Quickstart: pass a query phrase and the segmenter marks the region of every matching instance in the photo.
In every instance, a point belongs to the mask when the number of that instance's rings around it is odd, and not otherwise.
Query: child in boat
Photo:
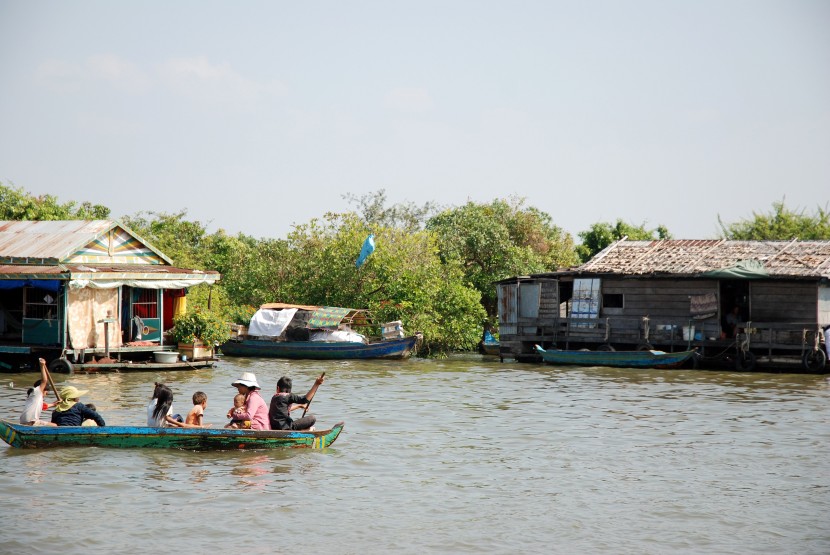
[[[20,417],[20,423],[26,425],[38,426],[51,425],[55,425],[50,422],[40,420],[42,410],[52,408],[58,403],[44,403],[44,394],[48,387],[48,378],[45,359],[41,358],[39,360],[41,378],[34,383],[33,387],[29,389],[22,413]]]
[[[184,425],[172,412],[173,393],[169,387],[160,383],[155,383],[153,397],[148,406],[148,426],[153,427],[183,427]]]
[[[234,398],[234,405],[228,412],[226,416],[232,420],[224,427],[227,428],[236,428],[251,429],[251,420],[245,420],[243,416],[245,413],[245,394],[238,393]]]
[[[89,418],[88,418],[83,421],[81,425],[84,426],[97,426],[98,424],[93,419]],[[91,410],[97,412],[97,406],[92,403],[86,403],[86,407]]]
[[[203,427],[203,417],[207,404],[207,396],[204,392],[198,391],[193,394],[192,400],[194,405],[186,417],[185,424],[192,425],[199,427]]]
[[[304,396],[297,395],[292,393],[292,379],[284,376],[277,381],[277,392],[272,398],[269,411],[271,429],[278,430],[312,430],[316,420],[315,416],[308,414],[296,420],[290,418],[290,411],[306,407],[314,396],[318,388],[324,381],[325,377],[322,375],[316,379],[310,391]]]

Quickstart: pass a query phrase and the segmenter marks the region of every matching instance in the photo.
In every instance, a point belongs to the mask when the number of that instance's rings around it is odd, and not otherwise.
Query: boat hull
[[[692,350],[672,353],[648,350],[644,351],[584,351],[562,350],[546,350],[536,345],[536,350],[546,363],[565,365],[596,366],[635,368],[662,368],[679,366],[694,356],[696,351]]]
[[[417,336],[372,343],[293,341],[254,340],[250,339],[239,341],[228,341],[220,346],[221,353],[228,356],[328,360],[333,359],[403,359],[409,357],[412,353],[418,340]]]
[[[487,355],[496,356],[500,355],[500,344],[497,342],[479,342],[479,350],[480,354]]]
[[[344,426],[342,422],[328,430],[311,432],[282,430],[261,431],[253,430],[217,428],[164,428],[125,426],[84,427],[26,426],[0,420],[0,438],[13,447],[22,448],[82,447],[133,448],[159,448],[201,451],[248,450],[283,448],[304,448],[321,449],[330,446],[338,437]]]

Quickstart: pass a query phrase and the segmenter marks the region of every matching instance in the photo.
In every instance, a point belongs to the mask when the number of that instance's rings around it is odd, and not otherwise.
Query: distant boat
[[[215,428],[164,428],[129,426],[27,426],[0,420],[0,438],[13,447],[24,448],[81,447],[144,448],[160,448],[190,450],[248,450],[280,448],[284,447],[321,449],[330,446],[338,437],[344,426],[342,422],[327,430],[322,431],[260,430]]]
[[[563,365],[600,366],[634,368],[676,367],[695,356],[696,350],[676,352],[671,353],[653,350],[633,351],[600,351],[578,350],[546,350],[536,344],[535,349],[541,356],[544,362]]]
[[[340,359],[404,359],[411,355],[420,337],[414,336],[405,338],[368,343],[342,342],[283,341],[249,339],[228,341],[220,346],[221,352],[226,356],[279,358],[294,359],[315,359],[319,360]]]
[[[352,359],[406,359],[415,351],[423,336],[419,333],[406,337],[400,321],[375,324],[368,310],[336,307],[325,307],[279,303],[270,303],[261,306],[252,318],[249,326],[218,348],[226,356],[329,360]],[[356,331],[360,330],[381,331],[372,339]]]
[[[499,341],[495,340],[490,342],[482,341],[478,344],[480,354],[485,355],[500,356],[500,346]]]
[[[492,334],[490,330],[489,324],[486,324],[481,339],[478,344],[478,350],[481,355],[492,355],[496,356],[500,355],[500,342]]]

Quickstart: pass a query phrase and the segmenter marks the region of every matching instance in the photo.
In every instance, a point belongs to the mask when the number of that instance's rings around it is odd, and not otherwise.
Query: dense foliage
[[[428,232],[381,226],[370,227],[355,214],[332,214],[295,227],[285,241],[264,240],[256,245],[247,245],[244,241],[217,269],[224,273],[223,285],[235,303],[256,306],[263,303],[276,301],[329,306],[343,306],[369,309],[379,322],[402,320],[408,332],[420,331],[425,335],[427,349],[437,352],[472,349],[480,336],[480,324],[485,314],[477,291],[464,285],[459,268],[441,263],[433,236]],[[375,235],[376,250],[359,269],[354,264],[363,242],[370,232]]]
[[[230,330],[225,319],[214,313],[196,308],[174,318],[174,326],[170,331],[170,336],[176,343],[192,344],[199,340],[208,345],[213,346],[227,341],[230,335]]]
[[[80,204],[73,202],[59,203],[56,197],[49,195],[36,197],[29,194],[21,188],[0,184],[0,220],[20,221],[33,220],[46,221],[69,220],[97,220],[110,218],[110,209],[101,205],[84,202]]]
[[[718,218],[724,238],[732,240],[788,240],[796,238],[802,240],[825,240],[830,239],[830,213],[825,209],[817,208],[814,215],[805,214],[803,210],[799,212],[788,209],[783,201],[773,203],[771,212],[759,214],[754,212],[752,220],[744,220],[730,224],[725,224]]]
[[[495,200],[488,204],[470,202],[460,207],[447,209],[429,219],[426,228],[436,234],[440,257],[444,264],[460,266],[465,280],[481,294],[483,304],[491,317],[496,315],[496,290],[494,282],[511,276],[551,271],[573,265],[577,261],[571,236],[552,224],[550,216],[534,208],[524,206],[524,199]]]
[[[671,235],[666,227],[662,225],[653,230],[646,229],[644,224],[636,226],[619,219],[613,224],[606,222],[599,222],[592,224],[589,230],[581,232],[578,235],[583,242],[575,248],[581,261],[585,262],[613,243],[625,237],[629,240],[645,240],[670,239]]]

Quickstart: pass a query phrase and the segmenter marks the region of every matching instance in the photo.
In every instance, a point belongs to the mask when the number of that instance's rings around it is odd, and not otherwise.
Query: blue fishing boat
[[[279,341],[252,339],[232,340],[221,345],[220,350],[225,356],[328,360],[332,359],[404,359],[411,355],[419,339],[416,335],[407,338],[367,343],[341,342],[291,341]]]
[[[261,306],[252,318],[248,327],[218,347],[224,356],[330,360],[353,359],[404,359],[410,357],[417,348],[423,336],[419,333],[406,337],[400,321],[376,324],[367,310],[337,307],[325,307],[279,303],[270,303]],[[372,330],[379,332],[374,337],[359,331]]]
[[[667,368],[676,367],[681,365],[695,356],[695,350],[675,352],[668,352],[653,350],[631,351],[600,351],[578,350],[546,350],[535,344],[535,349],[545,363],[564,365],[597,366],[633,368]]]
[[[129,426],[25,426],[0,419],[0,438],[14,448],[43,448],[76,446],[83,447],[140,448],[160,448],[190,450],[240,450],[269,449],[285,447],[322,449],[329,446],[336,440],[345,425],[341,422],[327,430],[312,431],[228,429],[224,428],[164,428]]]

